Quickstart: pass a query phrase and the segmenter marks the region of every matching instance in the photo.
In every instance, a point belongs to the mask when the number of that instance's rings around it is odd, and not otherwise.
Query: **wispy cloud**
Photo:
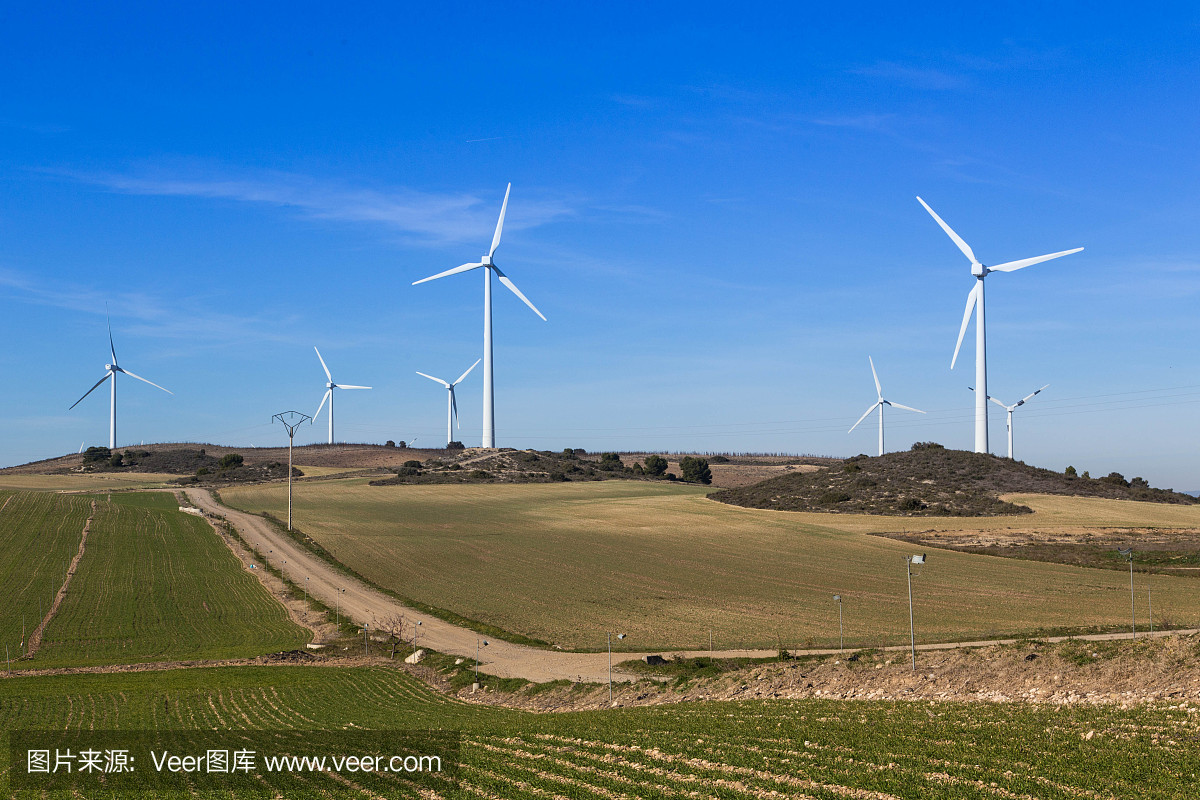
[[[880,78],[920,89],[943,91],[967,88],[971,82],[967,76],[938,69],[915,67],[895,62],[879,62],[873,66],[856,68],[850,71],[854,74]]]
[[[879,131],[885,129],[896,116],[892,114],[876,114],[869,113],[849,116],[836,116],[816,118],[812,120],[813,124],[821,126],[857,129],[871,131]]]
[[[361,187],[284,172],[267,172],[245,175],[213,174],[216,170],[168,170],[153,168],[127,173],[96,173],[64,172],[59,174],[118,193],[154,196],[189,197],[231,201],[289,209],[312,218],[382,225],[427,243],[458,242],[476,237],[494,226],[501,195],[484,197],[470,193],[430,193],[402,187],[385,189]],[[534,197],[523,197],[520,203],[513,205],[506,219],[506,229],[530,228],[577,213],[567,200]]]
[[[12,270],[0,268],[0,294],[6,294],[19,301],[97,316],[109,311],[118,329],[126,333],[155,339],[187,342],[190,347],[221,347],[245,342],[250,339],[261,341],[292,341],[292,336],[286,333],[289,320],[261,315],[232,314],[216,311],[200,297],[166,300],[149,292],[116,292],[65,281],[39,280]]]

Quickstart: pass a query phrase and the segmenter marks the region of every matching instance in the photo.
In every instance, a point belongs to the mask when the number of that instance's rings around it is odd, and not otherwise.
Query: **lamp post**
[[[612,659],[611,640],[612,636],[611,632],[607,632],[608,654],[608,680],[609,700],[611,705],[613,697],[612,692]],[[626,638],[626,634],[622,633],[616,637],[620,640]]]
[[[1126,558],[1129,564],[1130,572],[1131,612],[1131,634],[1132,638],[1136,638],[1136,618],[1134,594],[1134,585],[1132,547],[1124,549],[1118,548],[1118,553]]]
[[[311,417],[296,411],[288,411],[273,415],[272,420],[279,420],[288,432],[289,438],[288,489],[288,512],[287,529],[290,533],[292,529],[292,450],[295,430],[306,420],[311,423]]]
[[[474,691],[479,688],[479,677],[480,649],[481,645],[485,647],[489,645],[489,643],[486,639],[482,640],[477,637],[477,649],[475,661],[475,678],[472,690]]]
[[[842,603],[842,596],[834,594],[833,598],[838,605],[839,621],[839,652],[844,652],[843,624]]]
[[[908,593],[910,616],[910,639],[912,666],[914,673],[916,669],[915,660],[915,627],[914,620],[911,581],[913,576],[912,571],[912,565],[924,565],[926,558],[925,554],[905,556],[906,564],[906,569],[908,577]]]

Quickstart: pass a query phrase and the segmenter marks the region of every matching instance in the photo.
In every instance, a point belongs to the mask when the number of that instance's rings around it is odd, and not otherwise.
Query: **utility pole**
[[[1126,557],[1129,563],[1130,571],[1131,605],[1131,632],[1132,638],[1136,638],[1136,617],[1134,587],[1133,562],[1132,547],[1125,549],[1118,548],[1119,554]]]
[[[293,448],[294,434],[297,428],[305,421],[311,422],[311,416],[295,411],[287,411],[273,415],[272,421],[277,420],[283,424],[289,435],[288,489],[288,506],[287,529],[290,533],[292,529],[292,490]]]
[[[913,577],[911,568],[913,564],[924,565],[926,558],[925,554],[905,556],[908,579],[908,593],[910,616],[910,635],[912,666],[912,670],[916,672],[915,655],[915,631],[911,583]]]

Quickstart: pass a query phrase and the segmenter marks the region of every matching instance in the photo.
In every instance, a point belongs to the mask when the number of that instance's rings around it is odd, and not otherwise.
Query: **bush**
[[[459,450],[457,451],[465,450],[465,446],[462,442],[458,441],[450,441],[446,446],[446,450]]]
[[[421,462],[417,460],[409,460],[404,462],[403,466],[407,468],[419,469],[423,466]]]
[[[123,459],[123,455],[120,453],[113,453],[110,458],[109,461],[110,466],[116,468],[124,466]]]
[[[565,458],[572,459],[576,457],[574,449],[569,447],[563,449],[562,456]]]
[[[662,476],[666,471],[668,467],[668,461],[661,456],[656,455],[652,455],[644,458],[644,467],[647,474],[654,476]]]
[[[229,453],[221,457],[218,465],[221,470],[238,467],[242,465],[244,461],[243,456],[237,453]]]
[[[708,459],[711,464],[721,464],[730,463],[730,459],[722,455],[716,455],[712,456]]]
[[[1075,467],[1070,465],[1064,470],[1064,475],[1069,478],[1076,478],[1078,475],[1077,471]]]
[[[395,473],[400,476],[414,476],[420,474],[420,470],[409,466],[403,466],[395,470]]]
[[[493,476],[490,473],[484,470],[480,470],[476,470],[472,470],[469,474],[472,479],[489,479]]]
[[[201,467],[196,470],[195,476],[201,476],[210,474],[210,470],[206,467]]]
[[[694,482],[706,484],[711,484],[712,476],[707,460],[703,458],[687,456],[680,460],[680,464],[683,480],[690,482]]]
[[[1117,472],[1113,472],[1108,475],[1100,479],[1103,482],[1110,483],[1121,486],[1128,487],[1129,483],[1125,480],[1123,475]]]
[[[112,454],[108,447],[88,447],[83,454],[83,463],[106,461],[110,459]]]
[[[392,440],[387,440],[384,445],[384,446],[389,448],[393,448],[396,446],[394,441]]]
[[[915,497],[909,497],[900,502],[899,507],[903,511],[919,511],[927,508],[927,504]]]
[[[407,449],[408,445],[407,441],[402,440],[398,442],[397,447],[399,449]]]
[[[817,502],[822,505],[830,505],[845,502],[851,500],[851,495],[845,492],[839,491],[827,491],[820,495]]]
[[[618,454],[610,452],[602,454],[598,466],[599,469],[606,471],[622,471],[624,466]]]
[[[943,445],[932,441],[930,442],[915,442],[911,447],[911,451],[916,451],[930,449],[945,449]]]

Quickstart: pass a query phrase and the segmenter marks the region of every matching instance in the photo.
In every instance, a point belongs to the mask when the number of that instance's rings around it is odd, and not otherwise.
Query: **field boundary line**
[[[93,498],[91,505],[91,512],[84,525],[78,550],[69,565],[65,579],[49,609],[46,615],[31,635],[24,658],[32,658],[39,651],[45,629],[56,614],[67,593],[69,585],[80,561],[84,554],[88,535],[90,528],[98,509],[98,502]]]

